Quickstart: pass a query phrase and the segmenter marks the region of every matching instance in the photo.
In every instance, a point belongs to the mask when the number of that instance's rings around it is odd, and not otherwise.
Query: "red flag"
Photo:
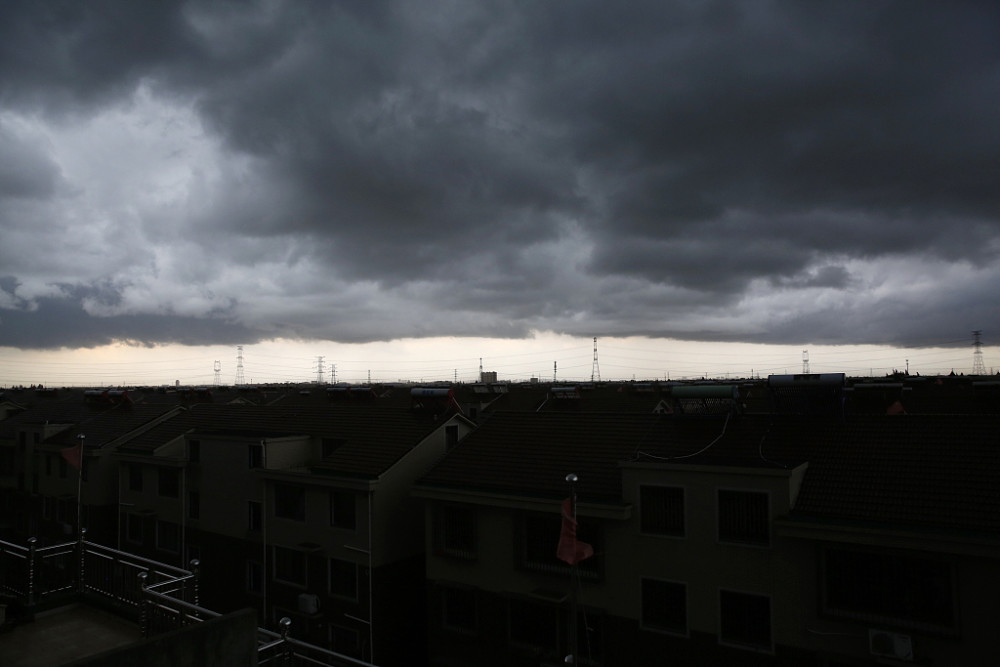
[[[82,469],[82,450],[83,444],[81,440],[78,444],[61,450],[61,455],[70,465],[79,470]]]
[[[562,519],[561,532],[556,554],[557,558],[573,565],[594,555],[593,549],[591,545],[577,540],[577,522],[573,510],[571,499],[567,498],[562,502]]]

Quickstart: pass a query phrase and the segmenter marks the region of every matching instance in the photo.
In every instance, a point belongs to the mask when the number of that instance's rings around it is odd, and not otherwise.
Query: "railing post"
[[[288,634],[291,623],[291,619],[288,617],[282,617],[279,621],[280,632],[282,641],[282,651],[285,664],[291,664],[292,657],[292,651],[288,641]]]
[[[29,551],[27,565],[27,606],[30,607],[34,606],[35,600],[35,578],[36,552],[37,538],[33,537],[28,539]]]
[[[79,560],[77,588],[78,593],[83,593],[85,590],[85,552],[86,550],[85,541],[87,529],[82,527],[79,532],[79,538],[77,543],[78,557]]]
[[[193,605],[199,605],[199,590],[200,568],[200,562],[197,558],[190,561],[190,566],[193,577],[192,579],[193,583]]]
[[[137,576],[139,583],[139,601],[140,613],[139,622],[141,633],[144,639],[149,637],[149,625],[150,621],[147,606],[147,600],[146,589],[148,572],[140,572]]]

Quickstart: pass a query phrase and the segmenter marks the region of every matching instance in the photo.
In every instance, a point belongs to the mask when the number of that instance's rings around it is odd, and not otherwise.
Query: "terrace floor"
[[[62,665],[124,645],[142,640],[140,628],[132,622],[96,608],[80,604],[74,604],[37,614],[34,621],[16,625],[11,629],[0,632],[0,664],[4,667],[45,667]]]

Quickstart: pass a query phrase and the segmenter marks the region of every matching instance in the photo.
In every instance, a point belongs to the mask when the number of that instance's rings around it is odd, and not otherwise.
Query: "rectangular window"
[[[191,519],[200,519],[200,494],[195,491],[188,492],[188,517]]]
[[[305,521],[305,506],[306,496],[304,487],[287,484],[274,484],[274,515],[278,518],[300,521]]]
[[[158,520],[156,523],[156,545],[158,549],[173,553],[179,552],[180,546],[180,537],[178,525],[174,523],[166,521]]]
[[[570,566],[556,556],[562,525],[561,513],[529,513],[524,515],[518,527],[516,547],[517,563],[520,567],[538,571],[563,574],[570,572]],[[578,517],[577,538],[580,542],[590,544],[596,553],[600,553],[599,526],[593,519]],[[600,577],[599,560],[593,556],[578,562],[577,567],[581,577],[592,580]]]
[[[477,606],[477,597],[475,589],[441,587],[442,611],[442,624],[444,628],[467,633],[476,633],[478,629]]]
[[[46,476],[52,476],[52,465],[53,455],[47,455],[44,457],[45,463],[45,472]]]
[[[360,648],[360,636],[358,631],[354,629],[331,623],[328,627],[329,644],[330,650],[344,655],[356,657],[361,657]]]
[[[246,591],[255,594],[259,594],[263,592],[263,567],[261,563],[253,560],[246,560]]]
[[[678,634],[686,635],[688,630],[687,621],[687,593],[685,584],[644,578],[641,581],[641,591],[642,627],[649,629]]]
[[[641,532],[653,534],[681,537],[685,536],[685,522],[684,489],[676,487],[648,486],[640,486],[640,512]]]
[[[54,498],[46,496],[43,499],[43,518],[50,520],[55,518],[56,512],[56,502]]]
[[[66,478],[68,472],[67,467],[67,463],[66,459],[61,456],[58,459],[58,476],[61,478]]]
[[[126,540],[131,543],[138,544],[142,544],[144,539],[143,534],[143,521],[142,517],[134,514],[126,514]]]
[[[770,541],[769,508],[768,496],[766,492],[718,490],[718,533],[720,541],[759,545],[768,545]]]
[[[476,514],[473,508],[453,505],[444,505],[435,509],[435,552],[439,555],[445,555],[471,559],[476,557],[477,552]]]
[[[251,469],[263,467],[263,446],[259,444],[252,444],[248,446],[248,465]]]
[[[358,600],[358,568],[356,563],[339,559],[329,558],[329,594],[353,600]]]
[[[330,526],[353,530],[356,529],[356,494],[349,491],[330,491],[329,496]]]
[[[836,616],[853,618],[872,623],[899,626],[928,631],[936,631],[952,634],[957,628],[952,567],[947,561],[885,552],[839,549],[827,549],[824,554],[823,592],[824,612]]]
[[[188,442],[188,458],[191,463],[200,462],[200,441],[196,440],[192,440]]]
[[[128,490],[139,492],[143,491],[143,470],[141,466],[137,464],[130,464],[128,467]]]
[[[248,529],[252,531],[260,531],[262,523],[262,512],[261,503],[254,501],[248,501]]]
[[[559,652],[559,611],[557,607],[516,599],[510,599],[508,607],[508,636],[512,643],[539,649],[549,653]]]
[[[446,451],[449,451],[457,445],[459,437],[459,428],[457,424],[453,424],[445,426],[445,437]]]
[[[772,650],[771,637],[771,619],[770,600],[769,596],[741,593],[722,590],[720,594],[720,642],[741,647],[768,651]]]
[[[306,570],[307,562],[306,554],[301,551],[277,546],[273,548],[274,579],[283,582],[303,587],[307,586],[307,574]]]
[[[157,478],[158,482],[157,491],[159,496],[164,497],[175,498],[179,497],[179,470],[172,468],[159,468],[157,472]]]

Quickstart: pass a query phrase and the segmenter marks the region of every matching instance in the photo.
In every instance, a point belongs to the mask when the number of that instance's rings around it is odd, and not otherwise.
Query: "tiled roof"
[[[159,405],[136,405],[121,403],[98,414],[82,420],[75,424],[74,428],[67,429],[47,439],[45,443],[66,446],[74,445],[78,434],[85,434],[85,445],[87,449],[97,448],[119,438],[169,412],[173,406]]]
[[[844,419],[759,415],[701,418],[666,416],[539,413],[498,413],[465,440],[420,481],[421,485],[476,490],[505,494],[556,497],[566,492],[565,475],[571,471],[579,476],[578,493],[607,500],[621,498],[619,461],[654,462],[679,464],[790,468],[809,462],[792,518],[867,524],[901,528],[1000,534],[1000,417],[993,415],[859,415]]]
[[[120,451],[134,453],[148,453],[189,431],[192,437],[226,435],[256,438],[273,438],[289,436],[306,436],[337,441],[341,443],[332,455],[313,464],[313,472],[375,477],[384,472],[441,424],[440,419],[427,418],[409,409],[377,404],[327,404],[320,406],[281,403],[273,405],[195,405],[123,444]]]
[[[485,491],[537,497],[561,498],[567,495],[566,474],[573,473],[578,476],[577,492],[591,500],[616,501],[621,498],[621,476],[617,464],[633,455],[636,444],[661,418],[652,414],[635,414],[540,412],[497,412],[477,430],[469,435],[420,481],[420,485]]]

